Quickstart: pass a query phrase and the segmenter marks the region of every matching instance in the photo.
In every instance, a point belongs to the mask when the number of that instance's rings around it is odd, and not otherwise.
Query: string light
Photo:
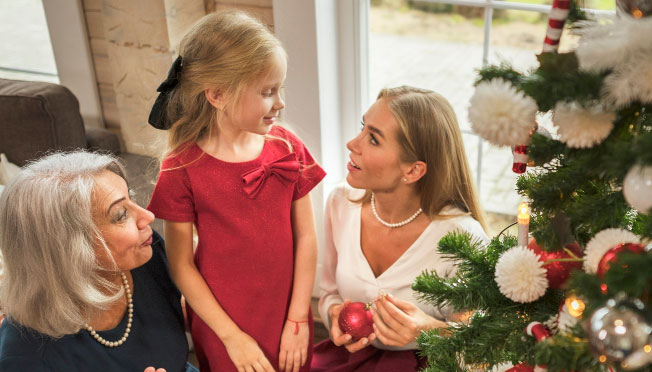
[[[565,304],[568,310],[569,314],[576,318],[580,318],[585,308],[585,304],[583,301],[576,297],[572,295],[565,299]]]

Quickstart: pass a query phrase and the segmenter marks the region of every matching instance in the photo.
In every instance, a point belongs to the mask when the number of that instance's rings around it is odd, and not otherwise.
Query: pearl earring
[[[403,178],[403,181],[406,182],[408,181],[407,178]]]

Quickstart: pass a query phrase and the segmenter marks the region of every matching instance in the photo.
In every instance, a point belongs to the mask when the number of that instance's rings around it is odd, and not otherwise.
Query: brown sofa
[[[79,104],[75,96],[66,88],[60,85],[42,82],[34,82],[0,79],[0,153],[5,153],[10,161],[20,166],[24,165],[27,161],[35,159],[52,150],[69,150],[81,148],[95,149],[112,152],[116,154],[120,152],[120,145],[117,135],[104,129],[85,128],[79,110]]]
[[[42,82],[34,82],[0,79],[0,153],[5,153],[9,161],[22,167],[29,161],[36,159],[51,151],[60,150],[88,149],[111,152],[118,155],[125,165],[130,188],[136,192],[136,200],[141,206],[148,203],[158,172],[158,161],[150,157],[121,152],[119,140],[117,135],[105,129],[93,128],[85,128],[79,109],[79,103],[73,93],[62,85]]]

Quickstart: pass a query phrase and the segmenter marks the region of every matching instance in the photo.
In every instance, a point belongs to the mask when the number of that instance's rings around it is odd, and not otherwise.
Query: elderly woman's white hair
[[[104,242],[92,218],[92,195],[96,176],[108,170],[125,179],[125,172],[119,161],[113,156],[82,151],[67,153],[54,153],[30,164],[0,193],[0,248],[4,263],[4,273],[0,285],[0,309],[16,323],[53,337],[57,337],[78,332],[94,311],[100,311],[123,294],[123,290],[102,278],[93,242]]]

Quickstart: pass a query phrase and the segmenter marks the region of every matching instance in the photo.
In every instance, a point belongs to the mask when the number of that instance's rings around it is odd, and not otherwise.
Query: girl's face
[[[117,265],[118,270],[125,271],[136,268],[146,263],[152,257],[152,230],[149,225],[154,219],[154,214],[142,208],[130,199],[128,190],[125,180],[113,172],[106,171],[95,177],[95,185],[92,202],[92,217],[111,253],[113,259]],[[98,241],[96,245],[96,253],[101,266],[108,270],[113,270],[113,262]]]
[[[241,130],[263,135],[267,133],[275,122],[281,109],[285,108],[285,104],[281,96],[281,89],[284,83],[286,76],[287,65],[285,55],[278,49],[271,58],[268,69],[261,77],[245,86],[241,93],[240,98],[232,113],[226,112],[233,126]]]
[[[350,161],[347,165],[348,172],[346,180],[353,188],[368,189],[376,191],[391,191],[399,185],[403,176],[403,163],[400,159],[401,150],[397,137],[399,126],[385,99],[381,98],[372,105],[363,117],[362,129],[359,135],[347,143],[347,147],[350,151]]]

